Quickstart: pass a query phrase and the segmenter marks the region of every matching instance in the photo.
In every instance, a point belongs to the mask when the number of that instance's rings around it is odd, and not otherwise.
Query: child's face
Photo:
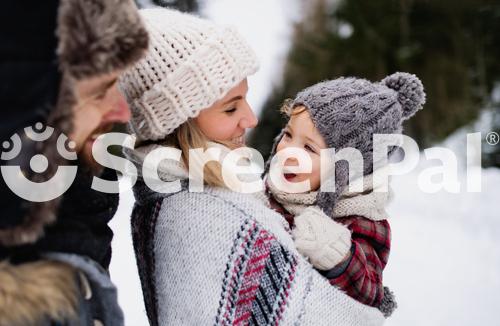
[[[310,173],[304,173],[296,174],[283,172],[285,179],[290,182],[300,182],[309,180],[312,192],[320,188],[320,150],[327,147],[322,136],[319,133],[313,123],[307,110],[304,109],[303,111],[297,114],[293,114],[285,128],[285,132],[277,147],[278,152],[283,149],[293,147],[302,149],[308,153],[312,162],[312,169]],[[294,158],[288,158],[283,165],[288,166],[298,166],[298,161]],[[294,110],[300,111],[303,107],[299,107]]]

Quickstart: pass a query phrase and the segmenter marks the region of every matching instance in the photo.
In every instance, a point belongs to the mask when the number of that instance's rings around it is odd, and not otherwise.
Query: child
[[[395,307],[391,293],[382,284],[382,273],[389,256],[391,233],[385,209],[390,193],[374,191],[383,185],[374,176],[373,150],[373,134],[398,134],[402,132],[402,122],[415,114],[425,102],[425,95],[422,84],[416,76],[405,73],[396,73],[385,78],[379,83],[372,83],[364,79],[344,78],[318,83],[300,92],[292,102],[283,108],[290,120],[277,138],[273,147],[272,155],[285,148],[296,147],[303,149],[309,154],[312,162],[311,172],[296,174],[286,171],[287,167],[298,165],[294,159],[287,159],[283,176],[288,182],[299,182],[308,180],[312,190],[304,193],[291,193],[278,189],[269,178],[269,161],[266,169],[266,187],[271,206],[285,217],[290,226],[298,251],[306,257],[314,267],[334,285],[345,291],[348,295],[365,304],[378,307],[387,317]],[[320,149],[335,148],[335,152],[348,147],[359,149],[363,158],[363,192],[348,192],[348,169],[345,161],[337,162],[335,172],[335,192],[320,192]]]

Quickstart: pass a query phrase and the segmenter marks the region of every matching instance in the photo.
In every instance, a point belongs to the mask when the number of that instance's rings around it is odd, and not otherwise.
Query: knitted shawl
[[[238,325],[242,324],[263,325],[335,325],[344,326],[382,325],[385,319],[378,309],[361,304],[329,284],[296,250],[291,236],[282,226],[283,218],[251,194],[244,194],[220,188],[206,186],[203,192],[190,192],[187,188],[187,181],[178,164],[165,161],[160,165],[161,174],[165,179],[181,181],[182,190],[176,193],[164,194],[151,191],[140,179],[134,187],[136,201],[132,218],[133,239],[150,325]],[[144,156],[157,145],[154,145],[126,154],[141,170]]]

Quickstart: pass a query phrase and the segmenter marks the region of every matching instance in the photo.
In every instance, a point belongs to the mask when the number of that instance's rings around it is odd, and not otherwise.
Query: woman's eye
[[[232,109],[228,109],[223,112],[227,113],[234,113],[236,110],[236,108],[230,108]]]
[[[291,133],[287,131],[285,131],[284,134],[285,137],[290,138],[291,138]]]

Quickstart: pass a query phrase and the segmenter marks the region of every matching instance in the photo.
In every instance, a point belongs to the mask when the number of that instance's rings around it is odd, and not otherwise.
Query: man
[[[0,214],[0,325],[123,325],[123,315],[117,304],[116,291],[106,272],[111,256],[110,246],[112,235],[107,223],[117,209],[118,196],[99,193],[90,188],[91,176],[103,173],[116,180],[116,175],[104,172],[91,159],[92,144],[97,136],[110,130],[114,124],[127,122],[131,116],[128,106],[117,88],[116,79],[121,72],[141,57],[148,44],[147,34],[132,0],[47,0],[43,1],[9,0],[2,4],[0,19],[0,109],[3,115],[0,125],[1,167],[20,166],[19,183],[30,180],[39,184],[51,180],[62,165],[77,165],[77,177],[64,195],[48,201],[36,202],[21,198],[0,176],[0,197],[2,210]],[[76,152],[79,160],[71,161],[58,146],[58,139],[66,134],[71,142],[65,142],[66,150]],[[53,133],[43,141],[34,141],[25,127],[41,135],[54,127]],[[16,146],[16,135],[20,136],[22,147],[18,155],[10,155]],[[43,155],[45,164],[42,168],[33,163]]]

